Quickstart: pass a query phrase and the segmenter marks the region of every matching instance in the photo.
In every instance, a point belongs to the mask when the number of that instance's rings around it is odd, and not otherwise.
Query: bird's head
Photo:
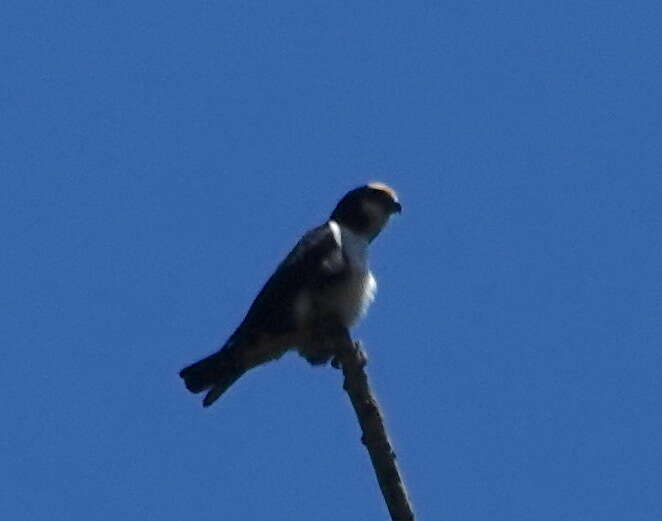
[[[373,182],[350,191],[341,199],[332,213],[330,218],[339,224],[346,227],[355,233],[363,236],[371,241],[377,236],[393,213],[400,213],[402,208],[398,200],[396,192],[391,188],[383,183]]]

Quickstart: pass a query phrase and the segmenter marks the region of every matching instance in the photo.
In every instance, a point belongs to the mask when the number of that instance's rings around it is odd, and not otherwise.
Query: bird
[[[312,365],[323,365],[336,355],[334,340],[340,335],[348,335],[351,327],[364,316],[375,297],[377,285],[368,263],[368,246],[379,234],[394,213],[401,213],[402,207],[394,190],[384,183],[372,182],[351,190],[341,198],[325,223],[306,232],[267,281],[254,300],[243,320],[221,348],[212,354],[182,369],[179,374],[188,390],[195,394],[207,391],[202,403],[204,407],[210,406],[233,384],[250,369],[279,358],[289,350],[295,350]]]

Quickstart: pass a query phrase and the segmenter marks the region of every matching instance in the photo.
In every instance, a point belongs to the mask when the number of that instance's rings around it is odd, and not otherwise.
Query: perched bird
[[[202,404],[207,407],[217,399],[240,377],[251,368],[280,357],[289,349],[295,349],[312,364],[324,364],[334,356],[334,340],[364,315],[376,292],[376,283],[368,265],[367,252],[369,244],[378,235],[393,213],[402,212],[395,190],[382,183],[371,183],[349,191],[339,202],[326,223],[307,232],[280,265],[258,294],[243,320],[221,349],[209,356],[183,369],[180,373],[188,390],[194,393],[207,392]]]

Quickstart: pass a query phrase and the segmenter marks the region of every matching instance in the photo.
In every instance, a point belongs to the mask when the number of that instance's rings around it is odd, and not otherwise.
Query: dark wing
[[[347,265],[341,250],[328,223],[308,231],[283,261],[258,294],[241,324],[235,334],[255,332],[262,332],[272,334],[282,334],[292,331],[296,326],[294,322],[294,306],[297,296],[303,288],[319,289],[346,274]]]

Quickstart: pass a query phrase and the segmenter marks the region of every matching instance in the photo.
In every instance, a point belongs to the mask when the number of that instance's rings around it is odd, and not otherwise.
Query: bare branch
[[[388,508],[392,521],[414,521],[414,515],[406,493],[406,489],[399,472],[396,462],[396,457],[388,438],[379,406],[370,389],[368,379],[364,369],[367,360],[361,349],[360,342],[353,342],[350,337],[346,336],[338,347],[338,353],[333,365],[342,367],[344,378],[344,383],[343,387],[348,394],[358,419],[362,432],[362,442],[367,448],[382,493]]]

